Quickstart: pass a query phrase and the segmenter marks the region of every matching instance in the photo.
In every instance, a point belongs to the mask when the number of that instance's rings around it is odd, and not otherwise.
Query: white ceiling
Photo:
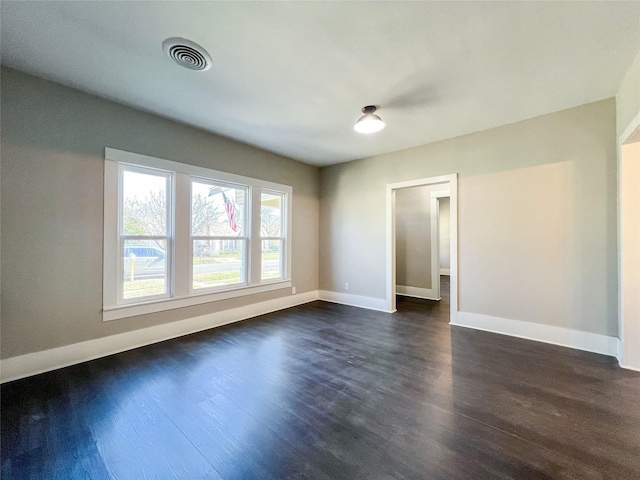
[[[640,2],[176,2],[53,2],[1,2],[1,63],[48,79],[316,165],[327,165],[397,150],[477,131],[613,96],[640,47]],[[176,36],[193,40],[208,49],[214,66],[206,72],[193,72],[177,66],[164,55],[161,45],[166,38]],[[363,136],[352,129],[362,106],[374,104],[388,127],[378,134]]]

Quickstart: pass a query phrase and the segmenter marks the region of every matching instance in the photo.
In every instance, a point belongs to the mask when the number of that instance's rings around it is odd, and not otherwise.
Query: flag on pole
[[[235,207],[231,199],[230,200],[222,190],[222,193],[225,205],[225,209],[228,217],[228,221],[231,228],[236,233],[238,229],[235,219]]]

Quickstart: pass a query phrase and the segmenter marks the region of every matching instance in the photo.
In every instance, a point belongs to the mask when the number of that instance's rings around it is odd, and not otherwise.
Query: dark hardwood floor
[[[2,479],[211,479],[333,479],[463,479],[640,478],[640,374],[620,369],[613,358],[449,325],[447,295],[438,303],[400,297],[395,315],[321,302],[315,302],[239,323],[2,385],[1,469]]]

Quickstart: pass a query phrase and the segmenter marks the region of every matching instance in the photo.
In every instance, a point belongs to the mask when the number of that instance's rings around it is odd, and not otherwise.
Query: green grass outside
[[[128,299],[161,294],[166,292],[164,279],[146,279],[142,280],[126,281],[123,283],[124,288],[123,295],[124,299]],[[194,287],[206,288],[207,286],[232,284],[235,283],[240,283],[240,272],[215,272],[213,273],[202,274],[194,276]]]
[[[230,259],[235,260],[241,261],[240,253],[235,253],[233,254],[220,254],[213,256],[194,256],[193,261],[194,265],[206,264],[225,263]]]
[[[221,282],[228,283],[236,283],[240,282],[240,272],[233,271],[231,272],[215,272],[211,273],[199,274],[194,276],[194,281],[208,283],[217,283]]]
[[[278,273],[262,273],[261,279],[263,280],[267,280],[275,278],[279,278],[281,275]]]
[[[165,279],[144,279],[144,280],[124,281],[124,292],[123,297],[127,299],[161,294],[165,293]],[[241,282],[240,276],[240,272],[234,271],[227,272],[217,272],[194,275],[194,288],[205,288],[209,286],[234,284]],[[264,273],[261,278],[265,280],[279,277],[279,273]]]
[[[145,280],[124,281],[124,288],[123,297],[127,299],[145,296],[156,295],[165,293],[165,279],[143,279]]]

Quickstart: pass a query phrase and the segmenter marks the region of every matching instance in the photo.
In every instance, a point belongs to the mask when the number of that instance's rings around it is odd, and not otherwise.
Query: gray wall
[[[622,81],[616,96],[617,132],[617,136],[621,135],[629,125],[634,118],[640,111],[640,50]]]
[[[452,173],[459,173],[458,237],[459,255],[459,309],[463,311],[563,327],[608,335],[617,335],[616,202],[616,114],[614,98],[601,101],[512,124],[406,150],[324,168],[321,173],[320,256],[321,261],[320,286],[322,290],[341,291],[340,286],[348,280],[351,294],[380,298],[385,297],[385,184]]]
[[[101,319],[102,287],[103,185],[104,151],[105,146],[285,184],[293,186],[293,282],[299,293],[318,289],[318,255],[319,169],[282,157],[12,70],[2,68],[1,152],[2,160],[1,194],[2,336],[0,357],[5,358],[192,317],[291,294],[288,289],[137,317],[106,322]]]
[[[433,187],[427,186],[414,187],[396,190],[396,285],[432,289],[431,272],[431,230],[430,193]]]

